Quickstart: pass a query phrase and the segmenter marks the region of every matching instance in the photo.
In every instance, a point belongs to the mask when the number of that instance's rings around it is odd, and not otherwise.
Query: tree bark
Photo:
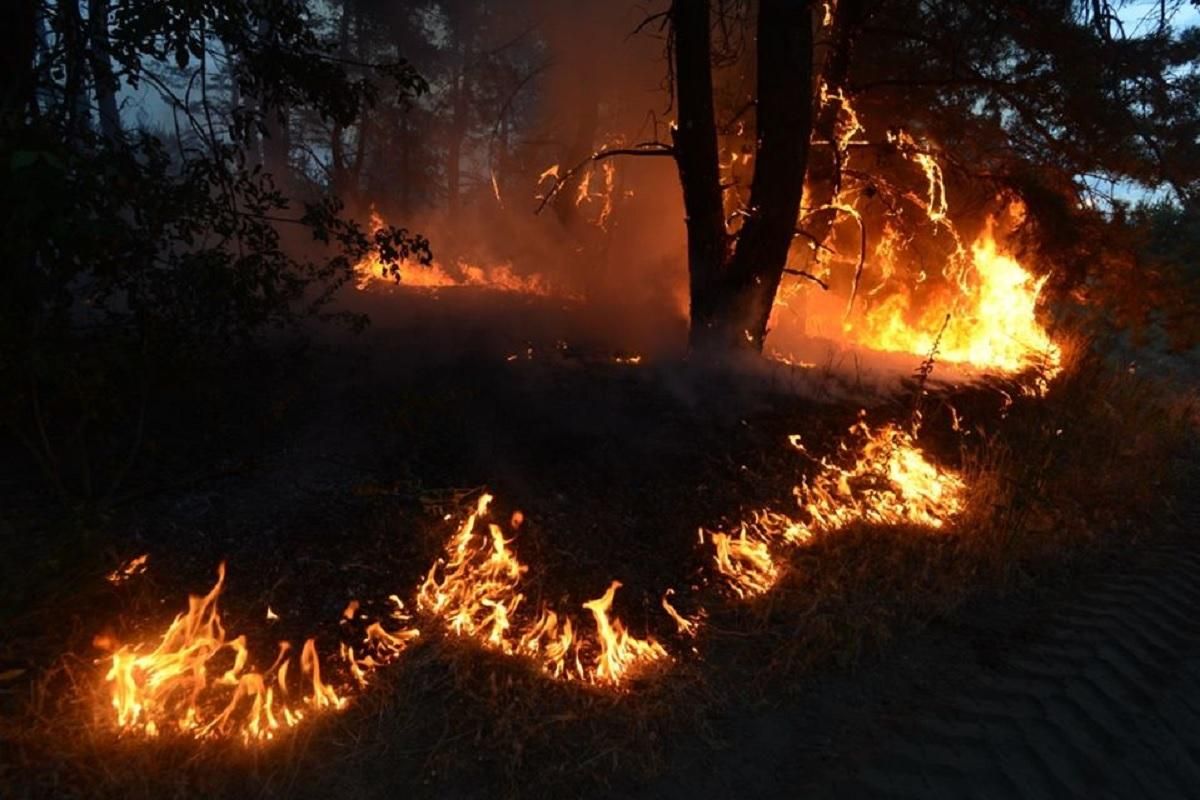
[[[264,123],[263,155],[265,168],[274,178],[277,186],[284,187],[288,185],[291,179],[289,155],[290,151],[290,134],[286,109],[280,107],[265,110]]]
[[[710,12],[708,0],[676,0],[672,8],[672,47],[678,115],[673,138],[685,209],[685,222],[687,235],[691,325],[690,340],[693,348],[708,338],[718,323],[717,307],[720,291],[720,281],[727,257],[727,241],[719,177],[718,152],[711,67]]]
[[[330,136],[330,170],[333,194],[343,198],[347,190],[348,177],[343,142],[343,138],[345,130],[342,125],[335,121],[332,125]],[[350,8],[348,3],[343,3],[339,25],[337,56],[345,61],[349,57]]]
[[[290,151],[290,135],[287,110],[283,105],[269,106],[261,96],[258,100],[258,109],[262,116],[262,153],[264,169],[273,176],[276,186],[285,190],[291,185],[291,177],[289,157]],[[259,21],[258,29],[260,37],[265,38],[272,34],[270,18],[263,17]]]
[[[34,99],[36,83],[35,53],[37,40],[38,2],[34,0],[13,0],[2,35],[4,47],[0,57],[0,79],[2,83],[2,110],[5,120],[23,121],[27,113],[35,109]]]
[[[369,113],[363,113],[358,121],[354,156],[349,169],[349,178],[350,184],[353,188],[353,197],[357,207],[358,197],[362,189],[362,174],[367,155],[370,127],[373,116]],[[361,13],[356,20],[357,52],[359,59],[365,61],[367,52],[367,25]]]
[[[675,146],[687,217],[691,311],[690,345],[695,352],[761,351],[769,315],[785,266],[799,211],[812,127],[812,16],[809,2],[794,0],[760,0],[757,22],[757,96],[755,169],[745,221],[731,252],[723,216],[710,59],[709,4],[706,0],[677,0],[672,12],[678,119]]]
[[[760,0],[758,26],[757,67],[757,134],[755,168],[749,200],[749,212],[741,232],[731,264],[735,314],[749,325],[741,331],[756,350],[761,350],[770,313],[781,280],[798,219],[812,129],[812,16],[808,3],[791,0]]]
[[[451,226],[457,225],[460,210],[461,170],[462,149],[468,126],[469,84],[466,72],[467,52],[465,44],[461,44],[460,60],[456,66],[453,81],[452,113],[447,150],[446,175],[447,211]]]
[[[100,131],[105,140],[114,141],[121,136],[122,129],[116,97],[117,85],[109,54],[109,24],[110,0],[88,0],[89,30],[91,45],[89,49],[94,91],[98,107]]]
[[[64,83],[64,92],[66,100],[65,123],[69,138],[80,138],[90,128],[90,113],[86,96],[87,46],[78,0],[62,0],[56,8],[61,20],[66,72]]]

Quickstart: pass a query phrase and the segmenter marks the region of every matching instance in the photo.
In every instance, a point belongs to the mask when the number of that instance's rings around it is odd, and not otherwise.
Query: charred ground
[[[641,354],[636,336],[616,344],[595,337],[559,303],[458,290],[391,298],[404,305],[403,324],[379,324],[365,333],[271,341],[181,385],[173,418],[123,502],[85,526],[57,524],[20,474],[8,477],[12,553],[5,585],[14,610],[5,647],[5,739],[14,756],[3,777],[29,796],[157,795],[179,789],[226,796],[376,793],[422,786],[432,795],[579,793],[655,774],[676,761],[679,748],[707,748],[727,739],[749,708],[792,704],[821,688],[829,669],[886,663],[912,634],[933,621],[972,618],[963,603],[1060,581],[1099,557],[1169,533],[1186,480],[1171,460],[1187,453],[1186,408],[1143,379],[1082,358],[1048,398],[1026,398],[1012,385],[928,386],[921,443],[937,461],[972,477],[971,511],[949,531],[854,527],[797,550],[777,591],[753,603],[735,602],[713,578],[697,529],[729,526],[757,507],[790,508],[792,487],[814,465],[785,442],[794,433],[826,455],[865,405],[872,421],[911,420],[916,387],[897,382],[890,397],[855,390],[862,376],[775,365],[748,372],[689,368],[659,352],[634,365],[617,361]],[[468,505],[484,488],[495,493],[501,518],[518,509],[526,516],[512,546],[530,570],[523,585],[530,599],[570,610],[622,580],[614,610],[634,632],[668,642],[675,659],[617,693],[554,684],[526,664],[487,653],[434,629],[349,708],[256,753],[238,744],[144,743],[112,738],[93,636],[105,632],[126,640],[156,635],[188,593],[207,589],[218,561],[227,561],[226,622],[268,653],[276,639],[315,635],[326,653],[346,634],[340,612],[352,598],[377,608],[391,592],[408,598]],[[686,615],[704,607],[706,632],[696,642],[678,635],[657,604],[668,587]],[[109,570],[139,552],[150,552],[150,570],[115,588],[103,579]]]

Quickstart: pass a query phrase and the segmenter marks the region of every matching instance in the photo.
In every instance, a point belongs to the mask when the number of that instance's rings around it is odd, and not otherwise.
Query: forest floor
[[[1195,449],[1189,392],[1090,362],[1063,377],[1046,398],[1027,397],[1001,383],[941,385],[925,401],[921,443],[934,459],[978,483],[962,521],[939,532],[854,526],[796,550],[777,589],[758,601],[739,601],[722,590],[696,531],[729,528],[756,508],[791,509],[792,488],[813,464],[786,444],[792,433],[828,453],[865,407],[872,422],[909,420],[914,400],[911,382],[781,366],[717,371],[681,366],[632,326],[620,341],[554,304],[471,292],[376,300],[397,305],[363,335],[327,332],[238,354],[164,405],[144,460],[115,508],[83,529],[62,523],[18,469],[0,473],[4,636],[0,643],[0,786],[5,797],[209,797],[572,796],[735,797],[882,792],[1010,794],[1068,794],[1108,785],[1102,762],[1080,752],[1115,753],[1133,732],[1167,746],[1194,726],[1197,679]],[[152,638],[192,594],[211,587],[218,562],[228,563],[225,623],[269,649],[274,639],[308,637],[336,644],[341,611],[350,600],[412,594],[472,499],[487,488],[503,512],[521,510],[527,520],[513,546],[529,569],[524,592],[566,608],[598,596],[614,578],[624,583],[614,611],[639,635],[653,634],[673,653],[670,664],[615,691],[555,683],[524,663],[430,630],[342,713],[325,716],[268,746],[118,737],[106,703],[97,633]],[[705,629],[694,642],[679,635],[657,605],[666,588],[676,588],[684,614],[706,611]],[[138,553],[150,553],[148,571],[115,587],[104,576]],[[1142,761],[1124,773],[1153,790],[1163,778]]]

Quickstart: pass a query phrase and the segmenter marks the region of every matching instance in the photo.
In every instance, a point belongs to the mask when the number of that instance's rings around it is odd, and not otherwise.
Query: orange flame
[[[487,518],[492,496],[485,494],[446,546],[446,555],[431,567],[417,594],[417,608],[440,618],[454,634],[476,640],[483,645],[507,654],[530,658],[552,677],[614,686],[652,662],[667,658],[666,650],[652,639],[640,639],[629,634],[620,620],[609,616],[619,582],[613,581],[603,596],[582,604],[591,614],[596,630],[595,636],[580,635],[578,623],[544,606],[532,622],[521,624],[517,613],[526,597],[518,588],[528,568],[517,559],[499,525],[488,522],[486,536],[478,530],[481,521]]]
[[[800,508],[799,519],[778,512],[757,511],[741,526],[737,536],[717,532],[710,534],[714,547],[714,565],[738,597],[751,597],[770,591],[781,573],[772,548],[778,543],[792,545],[809,541],[815,534],[833,532],[859,520],[877,524],[903,524],[939,529],[965,508],[965,484],[957,474],[933,465],[915,444],[911,433],[890,423],[873,430],[862,417],[850,430],[850,441],[839,444],[839,452],[852,456],[853,460],[847,467],[825,458],[819,461],[820,470],[812,480],[805,479],[793,490]],[[798,437],[791,438],[792,445],[806,453]]]
[[[401,286],[429,289],[452,287],[474,287],[548,297],[554,293],[542,275],[523,276],[516,273],[511,264],[481,266],[459,262],[452,271],[435,261],[429,266],[402,260],[394,265]],[[355,287],[362,292],[376,286],[395,285],[391,271],[392,267],[384,263],[377,253],[373,253],[354,265]],[[373,232],[382,229],[384,225],[381,215],[372,210],[371,225]]]
[[[675,594],[673,589],[667,589],[661,600],[661,606],[675,623],[679,634],[686,636],[694,636],[698,633],[699,627],[699,622],[693,619],[689,619],[680,614],[676,608],[672,605],[668,598]],[[700,613],[703,614],[703,608]]]
[[[989,225],[970,248],[971,262],[962,287],[944,302],[928,300],[919,308],[911,292],[895,290],[844,325],[855,340],[875,350],[929,354],[937,342],[937,357],[949,362],[966,363],[1010,373],[1040,365],[1047,380],[1060,372],[1062,351],[1039,322],[1037,314],[1038,301],[1046,278],[1036,278],[1015,259],[999,248]],[[951,316],[939,340],[938,334],[947,313]],[[884,274],[892,274],[896,269],[890,266]]]
[[[228,638],[218,610],[218,599],[225,582],[225,564],[218,566],[218,581],[206,595],[189,597],[188,611],[177,615],[156,645],[121,646],[109,656],[105,680],[111,684],[111,701],[117,725],[122,731],[152,737],[171,732],[201,739],[237,736],[250,743],[271,740],[282,730],[294,727],[315,712],[344,709],[348,699],[322,678],[322,667],[314,639],[303,642],[298,665],[307,688],[293,689],[288,685],[292,667],[290,642],[281,642],[273,663],[265,670],[252,669],[245,636]],[[368,645],[375,639],[383,639],[383,651],[394,656],[417,633],[414,629],[391,634],[373,628],[368,630]]]
[[[819,246],[836,261],[855,264],[850,303],[839,326],[851,340],[879,351],[929,355],[948,314],[950,319],[938,344],[939,359],[1005,373],[1018,373],[1036,367],[1035,391],[1045,393],[1047,382],[1061,371],[1062,352],[1038,319],[1038,305],[1047,278],[1038,278],[996,242],[993,218],[970,247],[965,246],[951,217],[943,169],[935,147],[903,130],[892,130],[886,136],[899,155],[919,168],[924,178],[924,192],[899,188],[895,195],[916,207],[933,227],[932,236],[947,235],[949,250],[939,275],[930,275],[916,258],[909,259],[906,252],[913,239],[913,231],[901,233],[899,222],[905,217],[901,208],[891,207],[868,258],[867,230],[863,215],[875,191],[859,177],[850,178],[851,186],[839,180],[834,198],[826,205],[807,210],[806,216],[835,210],[839,215],[838,224],[848,229],[848,221],[855,224],[854,254],[840,254],[829,245],[839,242],[836,233]],[[844,178],[854,137],[864,129],[846,93],[821,84],[818,92],[822,106],[835,107],[838,115],[833,144],[839,155]],[[783,319],[795,294],[812,288],[797,282],[780,290],[775,315]],[[859,274],[879,275],[860,302]],[[1025,215],[1020,201],[1009,201],[1006,211],[1015,222]],[[830,320],[817,311],[814,329],[823,329]],[[816,274],[829,278],[829,263]]]
[[[110,583],[116,585],[124,582],[135,576],[146,572],[149,554],[141,554],[141,555],[131,558],[115,570],[106,576],[106,580]]]
[[[736,537],[720,532],[714,532],[710,534],[715,549],[714,560],[717,571],[727,578],[730,588],[740,597],[750,597],[765,593],[773,587],[778,579],[780,570],[771,553],[768,540],[757,536],[748,536],[748,526],[744,524]]]

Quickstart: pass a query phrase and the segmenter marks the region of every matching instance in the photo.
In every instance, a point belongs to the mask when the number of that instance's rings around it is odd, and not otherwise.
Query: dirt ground
[[[1200,782],[1200,552],[1194,537],[1199,516],[1193,508],[1172,540],[1099,559],[1077,575],[1063,576],[1061,584],[978,601],[894,649],[886,658],[852,674],[819,677],[787,702],[721,721],[719,748],[697,742],[679,742],[667,771],[648,785],[629,785],[602,796],[660,798],[927,798],[1194,797]]]

